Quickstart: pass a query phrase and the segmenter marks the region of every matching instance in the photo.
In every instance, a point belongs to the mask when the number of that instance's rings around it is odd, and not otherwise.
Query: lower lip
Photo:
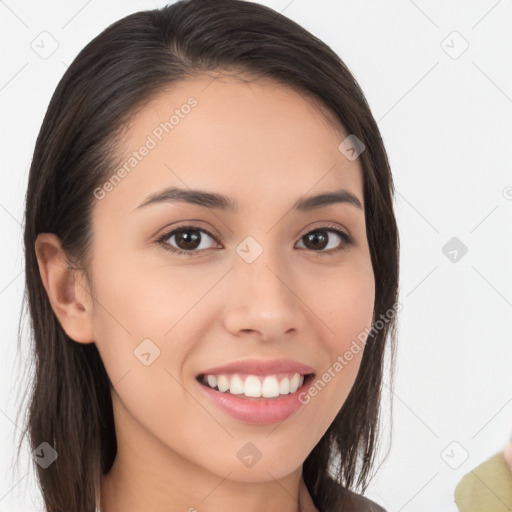
[[[305,377],[303,385],[298,388],[296,392],[272,398],[265,398],[245,397],[245,395],[234,395],[228,392],[222,392],[213,389],[197,381],[202,391],[209,398],[222,410],[236,419],[247,423],[258,424],[269,424],[283,421],[299,409],[303,405],[299,400],[299,395],[307,390],[315,375],[310,375]]]

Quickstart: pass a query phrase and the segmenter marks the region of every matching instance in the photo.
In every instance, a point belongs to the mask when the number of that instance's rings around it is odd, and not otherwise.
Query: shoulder
[[[384,508],[375,502],[364,496],[351,491],[347,491],[346,499],[347,505],[346,512],[388,512]]]
[[[331,491],[335,488],[340,495],[341,500],[339,504],[340,509],[344,512],[387,512],[387,510],[372,500],[364,496],[339,485],[331,477],[327,481]]]

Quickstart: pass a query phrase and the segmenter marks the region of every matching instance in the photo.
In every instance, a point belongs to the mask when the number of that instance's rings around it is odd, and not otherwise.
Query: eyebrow
[[[148,196],[134,211],[149,205],[165,202],[177,203],[175,202],[193,204],[212,209],[236,212],[238,209],[238,203],[225,196],[217,193],[188,189],[182,189],[174,187],[173,186]],[[352,205],[363,211],[361,201],[352,193],[344,189],[340,189],[330,192],[326,192],[313,196],[305,197],[301,198],[294,203],[292,209],[303,212],[305,212],[337,203],[344,203]]]

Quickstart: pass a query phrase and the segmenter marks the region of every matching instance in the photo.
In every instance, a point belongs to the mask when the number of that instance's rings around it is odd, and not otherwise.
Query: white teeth
[[[241,378],[236,375],[231,378],[230,385],[229,389],[231,394],[243,394],[245,390],[244,383]]]
[[[279,393],[282,394],[288,394],[290,391],[290,381],[287,377],[283,379],[282,379],[279,385]]]
[[[300,376],[297,372],[296,374],[294,374],[290,382],[290,393],[294,393],[298,389],[299,385]]]
[[[249,397],[261,397],[261,384],[259,378],[255,376],[248,376],[245,381],[243,389],[243,394]],[[231,379],[230,393],[234,382],[236,383],[236,379],[241,380],[236,376]]]
[[[203,377],[203,382],[212,388],[218,387],[219,391],[238,395],[242,394],[248,397],[256,397],[271,398],[296,392],[298,388],[302,386],[304,382],[304,376],[296,373],[290,376],[292,377],[285,376],[279,380],[276,375],[271,375],[263,377],[247,375],[244,381],[240,376],[236,374],[230,377],[223,375],[208,375]]]
[[[261,396],[268,398],[279,396],[280,392],[280,388],[279,383],[276,377],[272,376],[267,376],[264,380],[261,389]]]
[[[219,391],[224,392],[226,392],[229,388],[229,382],[227,378],[223,375],[219,375],[217,379],[217,383]]]

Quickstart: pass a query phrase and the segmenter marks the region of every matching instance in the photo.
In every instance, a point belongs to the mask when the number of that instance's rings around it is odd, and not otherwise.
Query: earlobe
[[[77,270],[71,269],[67,261],[58,236],[52,233],[40,233],[36,239],[35,248],[41,278],[52,308],[66,334],[75,341],[82,343],[90,343],[95,341],[92,326],[90,293],[76,278]]]

